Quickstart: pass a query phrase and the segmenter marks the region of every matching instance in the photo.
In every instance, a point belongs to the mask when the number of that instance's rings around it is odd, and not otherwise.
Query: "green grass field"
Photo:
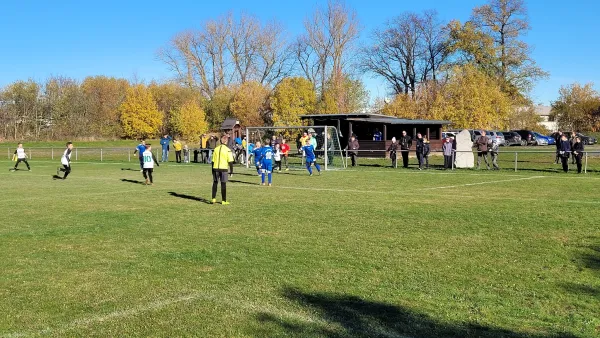
[[[230,206],[210,205],[211,174],[208,165],[166,163],[155,170],[155,186],[144,186],[135,162],[73,163],[73,174],[65,181],[51,179],[59,162],[31,160],[33,171],[8,172],[12,162],[0,160],[1,215],[0,337],[47,336],[164,336],[230,337],[234,336],[409,337],[596,337],[600,335],[600,195],[600,175],[594,172],[584,175],[555,173],[555,165],[531,162],[529,171],[424,171],[383,168],[384,161],[363,161],[367,166],[310,177],[303,170],[274,174],[274,187],[261,187],[254,171],[238,168],[228,187]],[[510,156],[502,166],[510,167]]]

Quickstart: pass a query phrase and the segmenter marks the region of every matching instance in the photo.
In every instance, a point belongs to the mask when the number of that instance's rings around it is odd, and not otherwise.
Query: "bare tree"
[[[212,97],[217,89],[232,84],[241,84],[251,81],[256,81],[264,85],[274,85],[283,77],[289,73],[291,54],[284,37],[284,30],[276,23],[263,24],[255,17],[244,14],[238,19],[230,13],[225,16],[204,22],[199,30],[182,32],[173,37],[168,47],[159,50],[159,58],[165,62],[176,75],[177,79],[188,86],[198,88],[205,97]]]
[[[422,15],[411,13],[405,13],[389,21],[383,29],[374,31],[373,36],[374,44],[362,49],[360,67],[363,72],[369,72],[382,77],[389,83],[394,93],[415,94],[417,85],[432,80],[437,80],[440,69],[448,57],[448,31],[445,24],[439,22],[436,11],[427,11]]]
[[[530,57],[531,47],[520,39],[530,29],[526,6],[523,0],[491,0],[488,4],[474,9],[472,16],[473,23],[493,38],[499,52],[498,59],[498,76],[508,84],[515,87],[520,91],[526,91],[530,89],[534,81],[547,76],[547,73],[537,66],[534,60]]]
[[[336,75],[346,73],[346,68],[349,55],[359,35],[359,24],[356,12],[350,9],[342,1],[329,1],[326,8],[317,8],[312,16],[306,19],[304,23],[306,33],[298,39],[294,47],[295,55],[302,71],[306,77],[322,89],[326,86],[327,82],[340,77]]]

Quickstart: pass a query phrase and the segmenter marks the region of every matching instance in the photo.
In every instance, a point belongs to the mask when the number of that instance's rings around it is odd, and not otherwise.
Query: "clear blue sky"
[[[59,75],[81,79],[89,75],[106,75],[131,79],[135,77],[146,81],[167,79],[171,75],[163,64],[155,58],[157,49],[165,45],[173,34],[186,29],[197,27],[202,20],[218,16],[229,11],[251,13],[262,19],[278,19],[292,36],[301,32],[303,19],[318,5],[326,2],[321,0],[305,1],[234,1],[230,0],[210,1],[113,1],[57,1],[3,0],[0,11],[0,87],[18,79],[42,80],[51,75]],[[535,102],[548,104],[557,97],[560,85],[576,82],[600,82],[600,31],[597,27],[600,2],[592,0],[559,1],[545,0],[528,0],[527,4],[532,28],[525,40],[535,47],[533,56],[540,66],[551,73],[550,78],[538,83],[532,94]],[[363,38],[388,19],[405,11],[438,10],[441,19],[468,19],[472,8],[486,2],[471,0],[422,0],[414,3],[395,0],[349,0],[346,2],[357,11],[363,30]],[[372,96],[384,96],[387,90],[382,82],[364,77]]]

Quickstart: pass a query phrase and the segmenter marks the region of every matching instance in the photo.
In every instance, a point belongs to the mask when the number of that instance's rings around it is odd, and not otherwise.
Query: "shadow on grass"
[[[144,185],[145,183],[146,182],[136,180],[126,179],[121,179],[122,182],[135,184],[139,184]]]
[[[491,327],[470,323],[444,323],[432,318],[426,314],[416,312],[407,308],[380,302],[368,301],[355,296],[326,293],[307,293],[291,287],[283,290],[284,297],[308,309],[310,313],[317,313],[320,319],[306,321],[290,318],[278,317],[268,313],[260,313],[257,317],[261,329],[260,335],[269,336],[280,334],[283,329],[285,335],[300,336],[349,337],[477,337],[488,338],[497,337],[513,338],[575,337],[566,333],[558,332],[545,335],[522,333],[495,327]]]
[[[55,174],[56,175],[52,175],[53,180],[63,180],[63,178]]]
[[[249,176],[259,177],[258,176],[257,174],[244,173],[234,172],[234,175]]]
[[[123,171],[133,171],[140,172],[141,169],[124,168],[122,168],[120,169]]]
[[[584,247],[582,252],[578,253],[574,261],[574,262],[578,264],[580,269],[589,269],[600,278],[600,244]],[[566,283],[561,285],[565,290],[573,294],[591,296],[600,299],[600,288],[593,286],[583,284],[571,283]]]
[[[181,194],[174,192],[169,192],[169,195],[179,198],[184,199],[201,202],[207,204],[212,204],[211,201],[208,200],[201,197],[191,196],[192,195]]]
[[[235,183],[250,185],[261,185],[258,183],[250,182],[235,180],[230,179],[229,181],[228,179],[228,182]]]

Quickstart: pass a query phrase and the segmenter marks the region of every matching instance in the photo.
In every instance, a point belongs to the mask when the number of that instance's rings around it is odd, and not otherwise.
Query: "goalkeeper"
[[[26,153],[23,147],[22,143],[19,143],[17,148],[14,153],[13,157],[13,161],[16,161],[14,168],[11,169],[11,171],[16,171],[20,163],[23,162],[26,164],[28,171],[31,171],[30,165],[28,164],[27,157]]]
[[[226,183],[228,180],[228,171],[230,166],[234,161],[232,150],[227,147],[226,144],[228,140],[228,135],[221,136],[221,144],[214,149],[211,160],[212,166],[213,181],[212,190],[212,204],[216,204],[216,198],[218,183],[220,180],[221,185],[222,205],[229,205],[226,196]]]

